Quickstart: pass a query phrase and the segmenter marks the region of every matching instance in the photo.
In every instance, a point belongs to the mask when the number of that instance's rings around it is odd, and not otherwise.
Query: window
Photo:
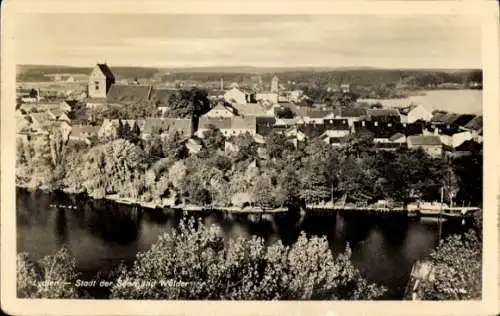
[[[99,90],[99,82],[97,81],[93,82],[95,83],[95,90]]]

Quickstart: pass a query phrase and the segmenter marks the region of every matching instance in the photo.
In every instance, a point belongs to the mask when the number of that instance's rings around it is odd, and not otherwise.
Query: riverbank
[[[121,197],[117,194],[100,195],[96,194],[90,194],[84,190],[73,190],[66,188],[59,190],[66,194],[83,194],[89,198],[96,200],[104,200],[111,201],[118,204],[132,206],[137,206],[149,209],[180,209],[185,211],[196,212],[215,211],[213,210],[235,213],[279,213],[288,211],[288,208],[284,207],[274,208],[264,208],[248,206],[248,207],[227,206],[209,205],[202,206],[198,205],[179,203],[181,204],[176,204],[173,198],[150,201],[148,202],[137,199]],[[25,190],[32,191],[32,188],[26,185],[16,184],[16,187]],[[46,188],[40,188],[37,190],[47,193],[51,193],[56,190],[50,190]]]
[[[482,210],[478,207],[451,207],[435,208],[431,209],[422,207],[403,207],[401,206],[393,207],[377,205],[355,205],[350,203],[341,205],[336,203],[327,202],[319,204],[305,204],[305,210],[315,212],[332,212],[343,211],[351,213],[378,214],[398,214],[405,215],[409,217],[421,217],[466,218],[473,217],[476,213]],[[60,190],[66,194],[82,194],[94,200],[105,200],[122,205],[135,206],[152,210],[170,209],[174,209],[190,212],[212,212],[214,211],[232,213],[255,214],[270,214],[283,213],[290,210],[286,207],[270,208],[264,209],[259,207],[249,206],[244,207],[230,206],[206,205],[205,206],[181,203],[177,205],[172,198],[146,202],[136,199],[120,197],[118,194],[109,194],[104,196],[93,194],[89,194],[84,191],[78,191],[67,189]],[[54,190],[40,189],[43,193],[49,193],[54,192]],[[56,207],[69,208],[73,207],[66,205],[52,205]],[[30,190],[27,186],[17,185],[18,188]]]

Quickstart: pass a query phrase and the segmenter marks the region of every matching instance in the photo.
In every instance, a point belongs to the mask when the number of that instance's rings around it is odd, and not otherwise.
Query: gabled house
[[[416,149],[420,148],[430,156],[433,157],[441,157],[443,149],[441,141],[439,137],[434,135],[415,135],[407,137],[407,144],[409,149]]]
[[[179,118],[149,118],[144,120],[142,127],[140,125],[141,133],[141,137],[145,139],[149,138],[153,133],[157,133],[160,135],[167,135],[175,133],[178,133],[179,136],[183,138],[187,138],[191,137],[194,131],[193,128],[193,124],[191,119]]]
[[[347,119],[349,125],[352,129],[354,126],[354,122],[356,122],[367,119],[367,109],[363,108],[355,107],[346,107],[348,108],[344,108],[336,109],[334,113],[334,114],[336,118],[345,119]]]
[[[367,109],[367,115],[369,116],[370,120],[374,122],[385,123],[400,123],[401,121],[400,115],[398,111],[395,109]]]
[[[347,119],[324,119],[323,122],[325,130],[325,131],[330,132],[331,137],[344,137],[350,134],[351,130],[349,126],[349,123]]]
[[[483,115],[478,115],[480,116],[477,116],[466,124],[462,129],[470,132],[472,136],[472,139],[476,141],[477,142],[482,143],[483,120]]]
[[[49,109],[47,112],[52,120],[59,121],[64,121],[68,123],[71,123],[71,121],[67,114],[62,109],[58,108],[52,108],[54,109]]]
[[[218,103],[218,104],[209,111],[203,115],[204,117],[209,118],[227,118],[236,116],[236,112],[234,108],[225,105],[221,102]]]
[[[97,139],[99,130],[99,127],[95,126],[87,125],[82,125],[78,124],[76,125],[72,125],[71,131],[69,135],[69,140],[72,141],[76,141],[85,143],[85,144],[89,145],[91,144],[93,139]]]
[[[417,121],[429,121],[431,120],[433,116],[432,112],[431,112],[421,105],[414,105],[414,104],[404,108],[402,108],[398,111],[400,111],[401,122],[406,123],[413,123]]]
[[[227,102],[231,103],[246,104],[247,102],[247,94],[241,90],[237,87],[232,87],[231,89],[225,92],[224,96],[224,100]]]
[[[32,113],[31,112],[30,117],[32,124],[32,128],[36,130],[42,130],[45,126],[49,125],[52,120],[52,117],[46,112],[38,112],[36,113]]]

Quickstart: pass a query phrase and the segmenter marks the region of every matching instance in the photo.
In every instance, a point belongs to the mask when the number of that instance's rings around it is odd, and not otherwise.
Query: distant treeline
[[[410,70],[400,69],[335,69],[331,70],[318,68],[294,69],[278,68],[274,69],[246,68],[237,68],[233,69],[226,67],[221,68],[213,67],[209,69],[202,68],[168,69],[136,67],[112,67],[112,70],[118,78],[132,78],[155,79],[161,82],[170,81],[218,82],[221,78],[226,82],[258,82],[259,78],[265,83],[269,83],[274,75],[278,75],[281,83],[294,82],[316,87],[335,86],[345,82],[354,86],[389,85],[404,84],[417,88],[422,88],[447,83],[467,84],[472,81],[482,83],[482,71],[478,69],[460,70],[432,70],[414,69]],[[65,73],[90,74],[92,68],[82,67],[19,65],[17,80],[22,81],[45,81],[49,80],[44,74]]]

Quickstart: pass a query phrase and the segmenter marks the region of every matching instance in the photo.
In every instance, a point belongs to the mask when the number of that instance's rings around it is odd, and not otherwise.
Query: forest
[[[354,86],[388,85],[405,84],[413,88],[428,88],[443,83],[457,83],[465,85],[473,81],[482,83],[482,71],[478,69],[450,70],[442,69],[403,69],[351,68],[346,69],[324,68],[307,68],[303,69],[285,68],[232,67],[192,68],[168,69],[148,67],[115,67],[111,65],[114,75],[119,79],[131,79],[135,78],[148,79],[153,79],[157,82],[192,81],[202,83],[218,83],[221,78],[227,83],[233,82],[244,83],[258,83],[256,78],[260,78],[265,83],[269,83],[274,75],[278,75],[280,82],[292,86],[294,81],[298,85],[303,85],[313,87],[337,86],[344,82]],[[17,81],[49,81],[45,74],[63,73],[88,74],[92,71],[90,67],[48,66],[28,65],[20,65],[18,68]]]

